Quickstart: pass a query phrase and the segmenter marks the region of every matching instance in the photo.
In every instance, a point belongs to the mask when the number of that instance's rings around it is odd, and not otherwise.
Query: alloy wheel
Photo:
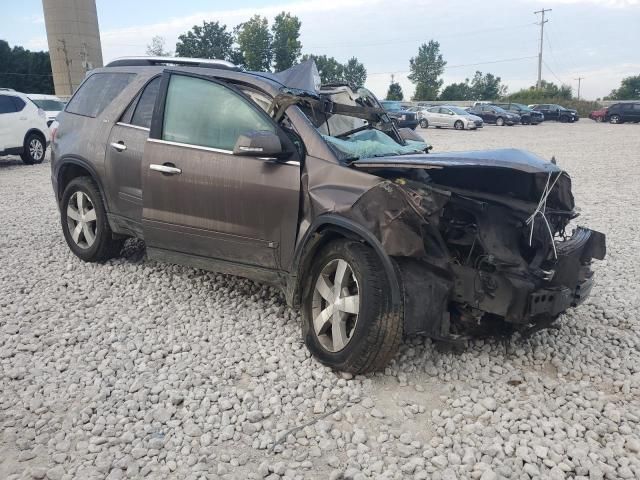
[[[618,115],[615,115],[611,116],[610,122],[614,124],[618,124],[620,121],[620,117]]]
[[[344,259],[335,259],[326,264],[317,279],[313,293],[312,314],[314,330],[323,348],[331,352],[337,352],[345,348],[353,336],[358,319],[360,303],[360,293],[358,283],[351,266]]]
[[[37,161],[41,160],[44,155],[44,148],[42,142],[38,138],[33,138],[29,143],[29,152],[33,160]]]
[[[96,212],[95,208],[88,195],[81,191],[76,191],[70,198],[68,203],[66,212],[67,218],[67,223],[70,235],[73,240],[80,248],[87,249],[93,245],[96,239],[97,221]]]
[[[464,125],[463,125],[462,121],[459,120],[455,122],[454,127],[454,128],[458,130],[462,130],[464,129]]]

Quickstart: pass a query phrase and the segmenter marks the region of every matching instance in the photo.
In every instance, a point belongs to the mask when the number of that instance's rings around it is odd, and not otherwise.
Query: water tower
[[[102,66],[102,54],[96,6],[95,0],[42,0],[55,90],[57,95],[66,97],[72,94],[85,77],[87,71]]]

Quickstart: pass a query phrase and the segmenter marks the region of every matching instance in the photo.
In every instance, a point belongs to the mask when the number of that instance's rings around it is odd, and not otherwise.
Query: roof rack
[[[232,63],[224,60],[181,57],[139,56],[134,56],[130,57],[122,57],[112,61],[104,67],[139,66],[158,66],[162,65],[171,66],[191,66],[240,71],[241,69]]]

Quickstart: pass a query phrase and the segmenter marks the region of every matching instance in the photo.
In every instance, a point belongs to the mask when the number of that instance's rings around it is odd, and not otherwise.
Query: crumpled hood
[[[358,168],[375,167],[424,168],[475,167],[484,167],[503,168],[530,173],[552,173],[561,172],[560,168],[530,152],[518,149],[497,149],[493,150],[454,152],[391,156],[362,159],[356,161],[351,164]]]

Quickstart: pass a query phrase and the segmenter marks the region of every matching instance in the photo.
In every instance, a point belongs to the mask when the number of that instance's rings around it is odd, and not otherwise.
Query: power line
[[[567,84],[563,80],[559,78],[546,62],[543,61],[544,66],[545,66],[549,71],[558,81],[562,85]]]
[[[27,73],[7,72],[0,72],[0,75],[11,75],[30,76],[44,76],[51,77],[54,75],[50,74],[41,74]]]

